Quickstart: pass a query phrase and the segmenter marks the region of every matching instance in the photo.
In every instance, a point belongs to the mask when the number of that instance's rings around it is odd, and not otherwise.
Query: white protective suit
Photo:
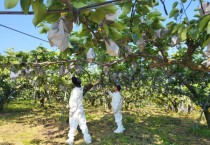
[[[111,93],[113,92],[109,91],[108,92],[109,94],[112,98],[112,108],[114,113],[115,121],[118,127],[117,128],[114,132],[115,133],[121,133],[126,129],[123,127],[122,120],[122,111],[121,113],[122,105],[122,99],[121,95],[119,91]]]
[[[71,94],[69,102],[70,109],[69,116],[70,114],[69,119],[70,129],[68,135],[69,139],[65,142],[72,145],[74,141],[74,135],[78,125],[80,126],[80,130],[81,129],[84,136],[84,139],[87,144],[90,144],[91,142],[91,137],[88,131],[88,129],[86,123],[86,119],[84,109],[82,102],[83,98],[83,87],[75,87],[71,92]]]

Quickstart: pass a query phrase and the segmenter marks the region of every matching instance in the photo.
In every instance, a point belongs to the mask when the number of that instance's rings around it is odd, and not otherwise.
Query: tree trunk
[[[125,109],[126,111],[129,110],[130,102],[131,101],[125,103]]]
[[[111,102],[107,102],[108,108],[110,111],[112,107],[111,105]]]
[[[190,105],[188,105],[188,114],[192,113],[191,112],[191,110],[192,106]]]
[[[0,112],[3,112],[4,110],[4,106],[8,99],[8,97],[6,97],[2,98],[2,100],[0,102]]]
[[[100,98],[100,106],[103,106],[103,100],[104,99]]]
[[[0,111],[1,113],[4,109],[4,102],[0,102]]]
[[[206,110],[205,108],[204,113],[207,123],[209,130],[210,128],[210,113],[207,108]]]
[[[44,107],[44,102],[45,100],[43,96],[40,100],[41,107]]]
[[[178,112],[178,104],[175,99],[174,102],[172,102],[173,107],[176,113]]]
[[[33,96],[34,94],[34,102],[36,105],[37,99],[36,92],[35,90]]]
[[[91,106],[94,106],[95,104],[95,99],[91,100]]]

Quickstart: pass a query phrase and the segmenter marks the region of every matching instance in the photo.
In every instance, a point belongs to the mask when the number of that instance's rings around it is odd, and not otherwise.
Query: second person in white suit
[[[125,129],[122,123],[122,111],[121,113],[122,107],[122,97],[119,91],[121,90],[121,86],[120,85],[116,85],[114,86],[114,90],[113,94],[111,91],[108,91],[108,93],[112,98],[112,104],[111,102],[113,113],[114,113],[115,121],[117,125],[117,129],[113,132],[116,133],[123,133],[123,132]]]

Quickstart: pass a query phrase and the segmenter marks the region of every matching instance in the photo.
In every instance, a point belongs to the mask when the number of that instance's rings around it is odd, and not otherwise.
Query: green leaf
[[[116,28],[110,27],[109,27],[110,34],[114,40],[117,40],[121,38],[121,34]]]
[[[185,27],[183,24],[179,27],[178,32],[180,35],[181,33]]]
[[[42,59],[43,58],[42,55],[38,55],[37,58],[38,59]]]
[[[20,4],[22,9],[24,13],[24,14],[28,14],[31,3],[31,0],[20,0]]]
[[[134,33],[138,33],[140,30],[139,31],[139,26],[138,25],[134,25],[132,28],[132,30]]]
[[[200,14],[196,14],[192,17],[199,18],[200,18]]]
[[[210,20],[208,23],[207,30],[207,34],[210,34]]]
[[[142,12],[144,16],[145,15],[151,11],[149,6],[148,5],[144,5],[142,8]]]
[[[172,34],[173,34],[177,33],[179,29],[182,25],[183,24],[177,24],[174,28],[172,32]]]
[[[148,20],[153,18],[154,17],[161,16],[162,15],[160,11],[156,10],[152,12],[150,12],[147,16],[147,18]]]
[[[189,38],[193,40],[197,40],[199,35],[198,36],[199,32],[198,28],[192,28],[188,30],[188,38]]]
[[[210,20],[210,15],[205,16],[200,22],[199,25],[199,31],[202,32],[203,32],[205,28]]]
[[[45,26],[43,26],[40,30],[39,34],[40,33],[41,34],[45,33],[45,34],[51,29],[49,27]]]
[[[5,53],[11,55],[9,56],[14,56],[15,54],[14,49],[12,48],[8,48],[5,52]]]
[[[108,26],[116,28],[117,30],[121,31],[125,29],[125,25],[122,24],[118,22],[116,22],[111,24]]]
[[[58,20],[60,16],[60,14],[47,14],[45,18],[45,21],[50,22],[54,22]]]
[[[58,20],[60,16],[60,13],[55,13],[53,14],[47,13],[45,19],[45,21],[50,22],[48,23],[54,22]],[[53,6],[52,4],[49,8],[48,6],[48,10],[58,10],[61,6],[58,4],[54,5],[54,4],[56,0],[51,0],[53,4]],[[70,15],[68,12],[67,17],[69,20],[69,15]]]
[[[73,42],[77,42],[81,40],[79,37],[73,35],[71,36],[70,37],[70,41]]]
[[[162,21],[165,21],[166,19],[166,18],[161,16],[157,16],[157,20],[158,19]]]
[[[134,44],[135,43],[140,39],[139,35],[135,34],[132,34],[131,36],[133,40]]]
[[[42,22],[46,16],[47,12],[47,9],[45,5],[40,1],[34,1],[32,2],[32,6],[34,13],[33,23],[36,27],[40,22]]]
[[[6,9],[9,9],[15,7],[19,1],[20,0],[5,0],[4,3]]]
[[[10,61],[11,64],[16,65],[20,64],[20,62],[18,61]]]
[[[180,36],[181,41],[183,41],[187,39],[187,32],[188,28],[184,28],[181,33]]]
[[[80,8],[88,5],[84,4],[86,3],[80,2],[73,2],[73,6],[76,8]]]
[[[147,20],[146,19],[146,23],[149,27],[150,26],[152,25],[154,21],[151,19]]]
[[[180,9],[176,8],[172,10],[169,15],[169,18],[171,18],[176,15],[179,11],[179,10]]]
[[[85,10],[80,13],[83,14],[86,16],[88,16],[90,14],[90,10]]]
[[[88,35],[89,33],[90,35],[90,31],[87,29],[84,28],[78,32],[80,38],[81,37],[85,37],[83,36],[87,37]]]
[[[91,14],[89,18],[90,18],[90,20],[98,24],[103,20],[106,14],[104,10],[102,9],[98,9],[93,13]]]
[[[156,0],[147,0],[147,4],[151,7],[158,6],[159,4],[160,3]]]
[[[85,47],[88,48],[92,47],[94,45],[93,42],[94,41],[88,41],[85,43]]]
[[[109,27],[105,24],[104,23],[103,27],[107,36],[109,35]]]
[[[139,25],[141,23],[141,19],[138,18],[140,17],[135,17],[134,15],[133,20],[133,25]],[[129,24],[129,22],[125,22],[126,25],[126,23]]]
[[[47,0],[46,5],[49,7],[53,4],[55,0]]]
[[[160,29],[164,27],[163,26],[161,22],[162,21],[156,20],[154,22],[153,20],[152,27],[152,28],[156,29]]]
[[[184,3],[188,0],[180,0]]]
[[[116,13],[118,9],[117,7],[113,5],[114,6],[110,6],[104,7],[104,10],[108,13]]]
[[[129,3],[125,3],[122,8],[122,12],[119,17],[121,19],[127,16],[127,14],[129,14],[131,10],[131,8],[133,4],[130,2]]]
[[[208,45],[210,42],[210,36],[203,44],[202,46],[204,47]]]
[[[178,4],[177,0],[176,2],[173,3],[172,8],[173,10]]]

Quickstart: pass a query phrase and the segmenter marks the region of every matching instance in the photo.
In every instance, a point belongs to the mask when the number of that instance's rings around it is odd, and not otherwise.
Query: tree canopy
[[[47,94],[45,87],[50,86],[52,90],[66,90],[66,84],[69,76],[65,77],[65,74],[69,72],[82,76],[85,82],[89,82],[89,89],[95,86],[93,82],[100,82],[95,84],[104,86],[119,83],[123,84],[127,89],[131,89],[134,93],[130,95],[129,100],[134,102],[139,99],[138,95],[134,95],[139,93],[143,96],[152,96],[154,90],[162,96],[161,100],[169,99],[175,107],[177,99],[170,96],[185,95],[189,96],[195,102],[203,107],[208,97],[209,79],[208,73],[210,70],[209,66],[210,28],[210,13],[203,2],[194,13],[194,18],[188,18],[186,12],[185,3],[193,3],[194,0],[178,0],[171,4],[172,10],[168,13],[164,1],[150,0],[114,0],[110,1],[102,0],[36,0],[5,0],[5,8],[12,8],[20,4],[24,14],[31,14],[30,9],[34,15],[33,22],[34,26],[41,27],[41,33],[47,33],[49,30],[45,24],[52,24],[59,20],[61,13],[66,13],[65,16],[68,21],[79,27],[78,31],[71,32],[68,39],[72,46],[67,48],[62,52],[53,52],[41,47],[28,53],[22,52],[15,53],[11,50],[6,51],[6,56],[0,56],[2,74],[4,74],[7,68],[21,70],[25,74],[31,70],[35,76],[29,81],[37,82],[34,88]],[[91,60],[87,60],[87,52],[92,47],[97,57]],[[162,13],[156,7],[162,4],[168,17],[164,17]],[[110,55],[108,49],[114,49],[118,52]],[[209,118],[209,127],[210,125],[210,116],[205,116]],[[145,87],[141,90],[139,90],[140,86]],[[173,54],[171,50],[176,50]],[[210,107],[207,103],[207,109]],[[101,94],[105,93],[102,90]],[[206,45],[208,48],[206,52]]]
[[[206,59],[202,56],[204,48],[210,43],[209,34],[209,23],[210,17],[207,12],[202,18],[199,14],[197,9],[194,19],[190,19],[184,15],[185,11],[184,7],[180,7],[177,5],[189,2],[187,1],[176,1],[171,5],[173,9],[169,13],[169,18],[172,18],[167,24],[164,22],[167,18],[163,17],[161,12],[156,7],[165,3],[163,1],[149,0],[138,0],[134,1],[126,0],[121,1],[117,0],[113,1],[97,0],[83,0],[79,1],[73,0],[49,0],[45,1],[41,0],[30,1],[26,0],[5,0],[5,8],[11,8],[16,6],[19,2],[24,13],[28,14],[31,6],[34,14],[33,25],[43,27],[41,32],[47,32],[45,25],[42,23],[52,23],[58,20],[62,12],[67,12],[67,19],[72,21],[77,25],[79,25],[81,29],[70,34],[70,41],[74,47],[66,50],[64,54],[69,55],[76,54],[78,60],[84,60],[86,53],[89,48],[94,48],[97,55],[95,63],[109,66],[131,58],[135,61],[141,57],[148,59],[151,67],[164,67],[170,65],[178,65],[182,67],[188,67],[194,70],[209,71],[209,69],[199,64]],[[120,52],[119,57],[111,57],[107,56],[105,43],[104,42],[105,39],[112,39],[120,48]],[[175,48],[178,49],[176,53],[171,54],[170,50]],[[126,50],[126,46],[131,46],[131,51]],[[106,15],[111,15],[113,20],[108,19]],[[117,14],[117,20],[113,15]]]

